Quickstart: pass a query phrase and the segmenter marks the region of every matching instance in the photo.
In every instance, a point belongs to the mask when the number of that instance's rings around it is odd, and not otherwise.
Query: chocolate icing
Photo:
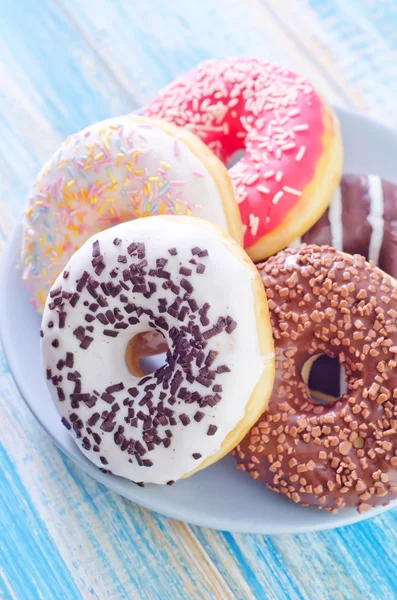
[[[358,255],[350,256],[337,252],[334,248],[302,245],[300,249],[288,249],[258,266],[268,297],[276,349],[276,378],[272,396],[267,410],[233,453],[239,467],[277,491],[304,505],[314,505],[334,512],[346,506],[356,506],[360,512],[397,498],[397,290],[386,275]],[[311,398],[301,371],[307,360],[319,352],[339,359],[345,366],[348,388],[339,401],[325,406],[316,404]]]

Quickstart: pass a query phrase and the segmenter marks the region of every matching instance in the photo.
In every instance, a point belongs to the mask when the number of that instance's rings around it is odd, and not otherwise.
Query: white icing
[[[341,365],[339,365],[339,395],[341,396],[345,394],[347,392],[348,388],[346,378],[346,373],[344,367]]]
[[[74,254],[65,269],[70,273],[67,279],[59,276],[53,287],[72,292],[76,290],[76,281],[85,270],[94,273],[91,266],[93,241],[99,240],[106,268],[100,276],[92,275],[100,282],[110,281],[109,272],[118,265],[120,272],[128,265],[117,263],[118,255],[127,255],[129,265],[132,261],[127,253],[127,246],[133,241],[145,243],[149,270],[158,257],[168,258],[165,268],[171,272],[171,280],[178,284],[183,276],[179,274],[180,265],[193,268],[193,273],[188,279],[194,287],[193,297],[201,307],[207,301],[211,306],[207,315],[211,323],[209,327],[200,327],[204,330],[212,326],[219,317],[229,315],[237,322],[237,328],[230,334],[223,332],[209,340],[204,352],[214,348],[218,354],[211,368],[226,364],[232,372],[217,375],[215,383],[223,385],[222,400],[213,407],[200,408],[197,403],[189,404],[182,402],[168,407],[176,411],[177,426],[159,426],[160,437],[165,438],[164,430],[171,429],[173,433],[172,444],[167,450],[161,443],[143,457],[154,462],[152,467],[139,466],[134,457],[120,450],[113,438],[119,424],[124,426],[126,438],[142,439],[142,421],[137,429],[123,422],[128,408],[122,405],[128,388],[137,385],[140,380],[129,372],[125,362],[125,352],[128,341],[135,335],[148,329],[149,317],[142,315],[139,323],[120,330],[117,338],[105,337],[103,330],[112,326],[104,326],[96,318],[92,323],[95,328],[91,345],[85,350],[80,348],[80,343],[73,332],[78,325],[87,325],[83,316],[89,312],[83,301],[96,302],[85,287],[81,293],[79,302],[73,310],[66,301],[66,328],[58,329],[58,314],[49,308],[50,296],[44,311],[42,325],[43,332],[42,349],[43,367],[52,369],[52,374],[61,373],[65,375],[62,385],[67,400],[59,402],[56,387],[48,380],[50,392],[61,416],[69,419],[70,413],[75,412],[85,424],[91,413],[110,410],[110,405],[100,398],[91,410],[81,401],[79,409],[72,409],[68,399],[74,388],[74,383],[66,378],[67,369],[57,371],[58,360],[65,359],[66,352],[74,352],[74,369],[81,373],[82,391],[91,393],[94,389],[101,393],[110,385],[124,381],[125,389],[113,394],[121,409],[116,414],[117,424],[112,433],[103,433],[100,428],[101,420],[91,428],[102,437],[99,454],[81,447],[81,440],[76,440],[84,454],[98,466],[103,467],[98,456],[105,456],[108,461],[107,469],[130,480],[158,483],[176,480],[198,467],[201,462],[218,451],[224,439],[243,417],[248,401],[271,356],[263,356],[260,351],[254,306],[253,279],[255,275],[233,251],[228,240],[203,227],[199,222],[177,222],[160,217],[140,219],[119,225],[95,235]],[[147,300],[140,294],[122,291],[133,302],[158,314],[158,298],[166,298],[169,306],[175,299],[175,293],[161,288],[164,279],[156,279],[157,291]],[[197,259],[206,266],[205,274],[197,274],[189,261],[192,257],[191,249],[197,245],[209,251],[209,257]],[[109,307],[98,309],[97,313],[118,307],[125,315],[120,298],[108,296]],[[187,387],[191,393],[197,391],[204,396],[214,392],[195,381]],[[168,324],[179,328],[182,324],[179,320],[164,312]],[[188,415],[191,424],[183,426],[177,416],[182,413]],[[215,424],[219,428],[214,436],[207,436],[208,424]],[[198,409],[206,414],[198,424],[193,417]],[[161,386],[153,390],[153,404],[157,404]],[[134,409],[148,413],[147,405],[140,407],[135,401]],[[178,256],[170,256],[168,248],[177,247]],[[192,453],[202,453],[202,460],[193,460]],[[53,348],[52,341],[59,338],[59,348]],[[117,246],[112,243],[117,236],[123,241]],[[164,331],[165,339],[171,344],[169,333]],[[53,320],[54,326],[49,329],[48,322]],[[199,367],[194,366],[193,371],[196,376]]]
[[[368,254],[369,260],[373,260],[377,265],[379,261],[379,256],[383,240],[384,230],[384,202],[382,182],[381,178],[376,175],[368,175],[368,190],[370,198],[370,212],[367,219],[372,228],[372,231]]]
[[[183,141],[159,128],[154,121],[151,127],[130,115],[100,122],[70,136],[53,155],[38,176],[29,198],[29,209],[25,221],[24,262],[25,266],[23,277],[31,290],[34,303],[40,308],[53,281],[77,248],[96,232],[128,219],[157,214],[185,214],[205,218],[227,230],[227,221],[220,192],[212,175],[200,160]],[[82,198],[84,192],[89,198]]]
[[[297,238],[289,244],[289,248],[295,249],[299,247],[302,243],[302,239],[303,238],[299,237]]]
[[[331,231],[331,244],[336,250],[341,251],[343,250],[343,234],[342,211],[342,199],[341,188],[338,186],[331,201],[329,208],[329,220]]]

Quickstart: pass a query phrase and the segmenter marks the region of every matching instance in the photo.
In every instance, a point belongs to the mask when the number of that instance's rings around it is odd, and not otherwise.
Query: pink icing
[[[299,201],[304,189],[314,176],[316,165],[323,152],[321,137],[324,131],[323,114],[324,108],[321,99],[308,82],[301,77],[281,67],[251,59],[229,59],[208,61],[171,83],[146,109],[144,114],[170,121],[179,126],[186,126],[205,142],[226,164],[237,150],[245,150],[244,157],[229,170],[231,175],[245,230],[244,246],[249,247],[280,225],[286,215]]]

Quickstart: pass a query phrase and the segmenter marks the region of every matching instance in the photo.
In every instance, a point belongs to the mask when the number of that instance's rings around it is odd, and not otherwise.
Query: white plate
[[[42,374],[39,350],[39,334],[40,318],[29,302],[27,293],[21,279],[19,260],[21,240],[21,226],[17,226],[6,248],[0,280],[0,329],[6,355],[12,372],[19,389],[28,406],[55,443],[69,458],[86,472],[112,490],[137,503],[165,515],[190,523],[228,531],[269,534],[298,533],[337,527],[361,521],[397,506],[397,502],[359,515],[355,510],[344,509],[337,516],[315,509],[301,507],[273,492],[235,468],[231,457],[227,457],[215,465],[171,487],[150,485],[141,488],[117,476],[102,473],[81,454],[68,432],[62,425],[53,405]],[[345,172],[375,173],[397,184],[396,158],[397,154],[397,133],[359,114],[340,108],[336,110],[341,120],[345,151]]]

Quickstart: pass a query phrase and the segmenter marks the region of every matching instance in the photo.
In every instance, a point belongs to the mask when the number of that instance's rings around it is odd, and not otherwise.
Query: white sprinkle
[[[284,192],[289,193],[293,195],[300,196],[302,195],[302,192],[294,188],[292,188],[288,186],[284,186],[283,188]]]
[[[303,124],[295,126],[293,128],[294,131],[304,131],[309,129],[309,125],[307,124]]]
[[[275,178],[277,182],[280,182],[283,176],[283,173],[280,171],[278,171]]]
[[[289,248],[297,248],[301,245],[302,241],[302,239],[303,238],[299,237],[294,240],[294,241],[289,244]]]
[[[259,224],[259,217],[255,216],[254,214],[250,214],[249,218],[250,230],[252,236],[255,236],[257,232]]]
[[[299,115],[300,114],[300,110],[297,108],[292,110],[288,113],[289,117],[294,117]]]
[[[256,182],[259,178],[259,175],[257,173],[253,173],[247,180],[246,178],[245,184],[247,185],[251,185]]]
[[[276,193],[272,200],[273,205],[274,204],[277,204],[284,194],[284,192],[280,190],[280,191]]]
[[[266,179],[270,178],[274,175],[274,171],[272,170],[270,170],[263,173],[263,178]]]
[[[281,146],[281,150],[286,151],[292,149],[293,149],[297,146],[296,145],[294,142],[290,142]]]
[[[301,146],[299,149],[298,153],[296,155],[295,160],[298,162],[302,159],[304,155],[306,150],[306,146]]]
[[[266,187],[261,185],[258,185],[257,188],[258,191],[265,194],[267,194],[271,191]]]
[[[277,148],[275,154],[276,159],[280,159],[282,154],[281,149],[279,148]]]
[[[251,227],[251,235],[254,236],[257,234],[259,223],[259,218],[257,217],[255,217],[255,220]]]
[[[248,121],[247,118],[243,117],[241,117],[240,122],[241,120],[241,124],[246,131],[249,132],[252,128],[252,127]]]
[[[230,100],[229,99],[228,106],[231,108],[237,105],[239,101],[238,98],[234,98]]]

